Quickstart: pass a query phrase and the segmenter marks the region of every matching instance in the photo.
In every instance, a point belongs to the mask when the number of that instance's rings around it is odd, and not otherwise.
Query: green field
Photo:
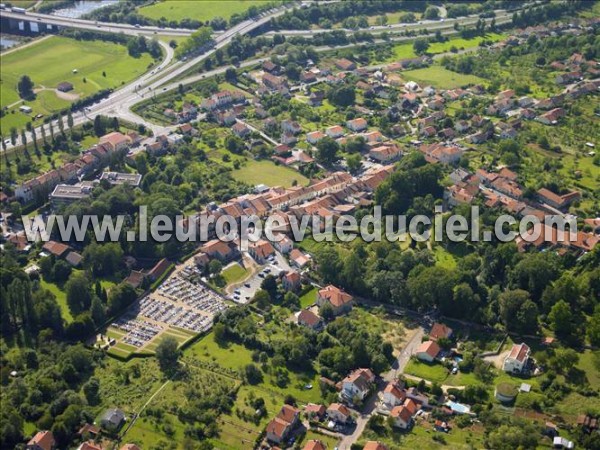
[[[238,263],[234,263],[222,271],[221,275],[222,275],[228,285],[229,284],[234,283],[240,281],[246,277],[248,272],[245,268],[241,267]]]
[[[485,84],[485,80],[479,77],[472,75],[460,74],[446,69],[440,66],[432,66],[430,67],[402,72],[402,77],[410,81],[414,81],[423,86],[431,85],[438,88],[445,89],[452,89],[469,85],[470,84]]]
[[[469,49],[478,47],[480,42],[484,40],[496,42],[505,38],[506,34],[489,33],[484,36],[478,36],[471,39],[457,38],[451,38],[445,42],[435,42],[430,45],[426,53],[433,55],[448,52],[454,47],[457,49]],[[413,48],[413,43],[403,43],[392,46],[392,55],[384,62],[391,62],[403,59],[415,58],[417,56]]]
[[[253,160],[248,162],[240,169],[232,171],[232,175],[236,180],[244,182],[250,185],[264,184],[268,186],[275,186],[292,187],[294,180],[300,185],[307,185],[308,179],[294,170],[283,166],[279,166],[272,162],[267,160],[257,161]]]
[[[47,115],[67,107],[74,99],[86,97],[104,88],[116,88],[143,74],[152,62],[152,58],[146,52],[138,58],[129,57],[125,46],[101,41],[79,41],[68,38],[54,36],[8,54],[2,58],[0,91],[1,107],[10,106],[8,114],[2,119],[2,128],[7,130],[11,127],[23,127],[32,117],[19,112],[20,100],[16,87],[21,76],[28,75],[35,85],[35,89],[44,89],[37,92],[36,100],[23,103],[32,107],[33,111],[32,116],[39,114]],[[63,81],[71,82],[75,88],[62,98],[58,97],[55,91],[56,86]]]
[[[163,17],[170,21],[180,21],[187,18],[202,21],[209,21],[216,17],[221,17],[228,20],[232,15],[242,13],[252,6],[258,6],[269,2],[258,0],[231,0],[225,1],[203,0],[186,1],[178,0],[168,0],[159,2],[140,8],[139,13],[151,19],[159,20]]]

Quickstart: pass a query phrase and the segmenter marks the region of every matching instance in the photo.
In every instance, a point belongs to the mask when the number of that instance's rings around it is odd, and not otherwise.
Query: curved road
[[[188,77],[179,81],[172,81],[191,69],[217,50],[229,44],[234,36],[238,34],[246,34],[267,23],[273,18],[286,12],[287,5],[260,18],[246,20],[218,35],[214,40],[214,46],[208,51],[185,62],[179,61],[172,64],[174,53],[170,46],[158,41],[167,53],[162,63],[149,73],[145,74],[133,82],[117,90],[104,99],[83,111],[79,111],[73,114],[74,124],[79,125],[89,120],[93,120],[98,114],[118,116],[131,122],[143,124],[155,134],[166,132],[168,128],[147,121],[131,112],[131,107],[149,96],[175,89],[181,84],[185,85],[226,72],[227,66],[204,73]],[[469,17],[445,21],[436,21],[437,27],[428,27],[429,31],[436,28],[442,29],[442,34],[454,34],[453,23],[457,22],[462,25],[474,24],[479,18]],[[512,18],[512,14],[499,9],[495,18],[498,25],[509,22]],[[399,42],[415,39],[414,37],[400,36],[392,36],[388,41]],[[240,67],[247,67],[261,62],[269,58],[260,58],[242,63]],[[417,26],[422,28],[424,24],[395,24],[392,28]],[[347,48],[367,43],[362,42],[343,46],[336,46],[335,48]],[[334,48],[326,46],[316,49],[320,51],[325,51]],[[389,27],[373,27],[381,30],[389,31]],[[41,136],[40,126],[36,130],[36,137]],[[31,133],[26,133],[27,139],[31,142]],[[328,30],[312,30],[311,34]],[[375,43],[382,43],[387,41],[375,39]],[[284,31],[287,33],[298,34],[292,31]],[[45,123],[46,132],[50,127]],[[134,28],[138,33],[142,28]],[[88,23],[84,26],[89,27],[89,21],[83,21]],[[67,19],[70,21],[82,19]],[[7,148],[13,147],[8,143]],[[3,15],[8,12],[1,11]],[[428,23],[434,21],[424,21]]]

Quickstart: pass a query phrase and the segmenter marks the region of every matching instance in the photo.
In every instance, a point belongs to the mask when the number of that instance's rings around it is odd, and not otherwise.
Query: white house
[[[522,343],[520,344],[514,344],[510,352],[504,360],[503,365],[503,371],[511,373],[521,373],[526,366],[530,356],[530,348],[526,344]]]
[[[359,368],[348,375],[342,382],[342,389],[341,393],[344,398],[351,400],[355,398],[362,400],[366,397],[372,384],[375,380],[375,376],[370,369],[363,368]]]
[[[406,397],[406,393],[398,384],[394,382],[390,382],[384,390],[382,398],[383,402],[388,408],[392,408],[396,406],[401,405]]]

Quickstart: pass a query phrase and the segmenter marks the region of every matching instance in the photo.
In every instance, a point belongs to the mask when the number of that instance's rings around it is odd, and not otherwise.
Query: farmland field
[[[158,20],[164,17],[170,21],[179,21],[187,18],[202,21],[208,21],[216,17],[221,17],[228,20],[232,15],[242,13],[252,6],[258,6],[269,2],[258,0],[236,0],[222,1],[206,0],[184,1],[166,0],[139,9],[140,14],[149,18]]]
[[[261,161],[250,161],[240,169],[232,171],[232,176],[237,180],[242,181],[250,185],[265,184],[269,186],[278,186],[291,187],[294,180],[300,185],[306,185],[309,181],[304,176],[290,168],[276,165],[270,161],[265,160]]]
[[[0,92],[1,96],[1,107],[9,107],[8,113],[2,120],[4,129],[12,127],[23,127],[31,118],[17,110],[21,104],[16,87],[21,76],[28,75],[33,81],[37,95],[35,100],[23,102],[33,108],[32,115],[41,114],[47,115],[67,107],[73,100],[91,95],[102,89],[119,87],[144,73],[152,62],[152,58],[146,53],[136,59],[128,55],[126,47],[122,45],[99,41],[79,41],[68,38],[54,36],[5,55],[2,59]],[[63,81],[72,83],[75,88],[60,98],[55,91],[56,86]]]
[[[402,77],[408,80],[414,81],[424,86],[429,85],[443,89],[452,89],[472,84],[485,84],[485,80],[479,77],[472,75],[460,74],[446,69],[440,66],[431,66],[431,67],[407,71],[402,72]]]

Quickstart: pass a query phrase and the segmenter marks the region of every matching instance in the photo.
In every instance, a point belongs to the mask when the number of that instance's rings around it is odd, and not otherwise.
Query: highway
[[[163,28],[151,26],[142,26],[136,27],[135,25],[115,23],[100,22],[76,18],[70,18],[32,12],[28,11],[24,14],[6,10],[0,10],[0,17],[18,20],[23,20],[61,27],[91,30],[112,33],[121,33],[129,35],[141,35],[150,36],[158,34],[166,36],[190,36],[195,30],[175,28]]]

